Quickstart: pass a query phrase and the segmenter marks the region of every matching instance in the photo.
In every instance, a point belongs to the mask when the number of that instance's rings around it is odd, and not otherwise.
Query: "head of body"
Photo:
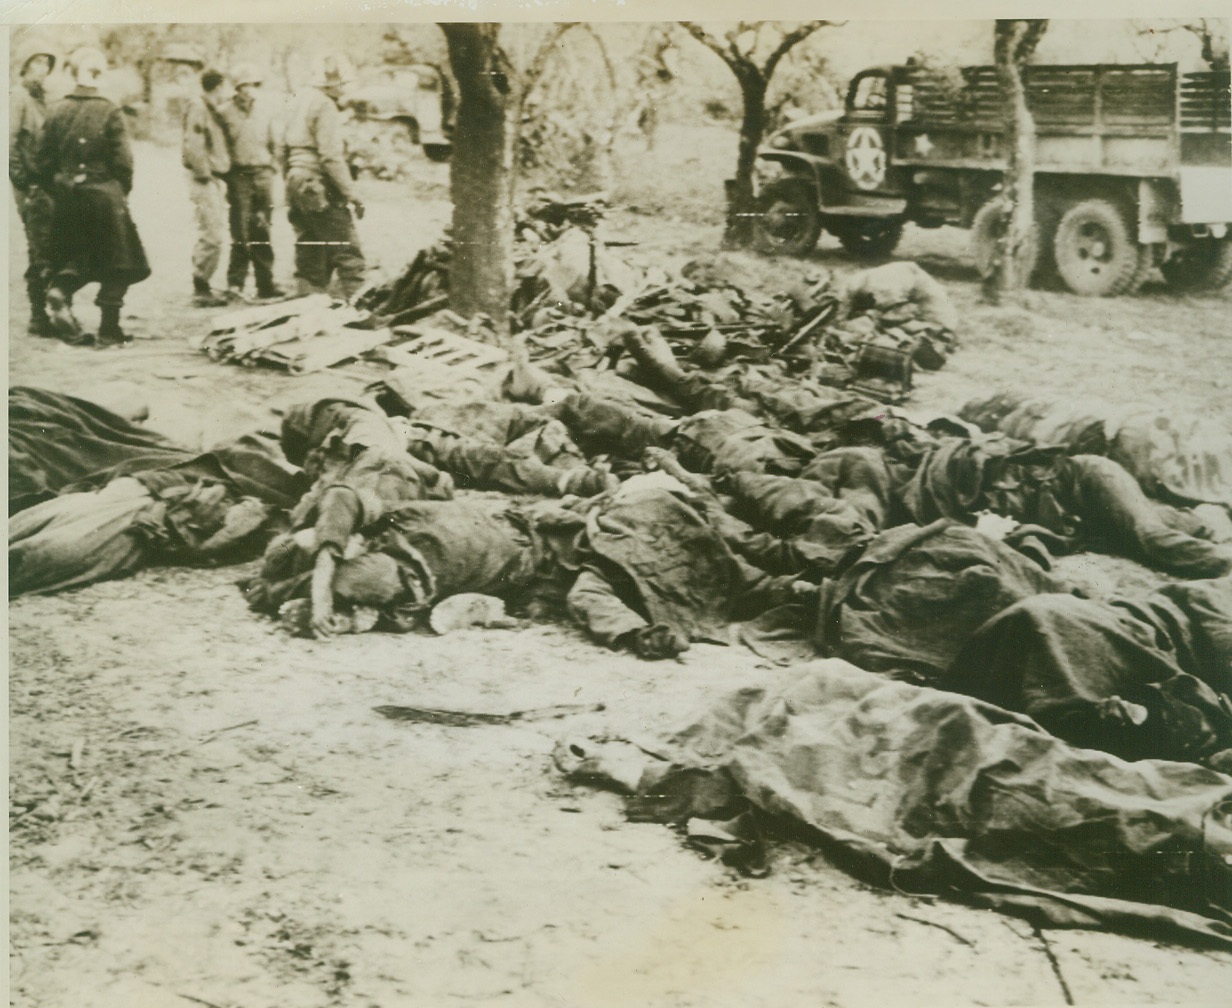
[[[245,64],[236,68],[232,75],[235,92],[234,102],[236,106],[246,113],[252,110],[264,78],[259,70],[253,65]]]
[[[201,76],[200,80],[203,96],[207,104],[216,109],[224,102],[227,96],[225,86],[225,76],[217,70],[210,69],[205,71]]]
[[[21,68],[21,82],[28,92],[37,98],[44,97],[46,79],[54,68],[56,60],[54,55],[47,52],[36,51],[29,54],[25,59]]]
[[[79,88],[96,89],[107,68],[106,58],[101,51],[91,47],[83,47],[73,52],[66,62],[66,69]]]

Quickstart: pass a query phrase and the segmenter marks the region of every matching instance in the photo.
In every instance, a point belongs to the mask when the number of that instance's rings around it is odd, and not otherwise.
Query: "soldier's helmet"
[[[262,71],[254,64],[246,63],[237,65],[232,72],[231,77],[234,86],[238,87],[246,84],[259,85],[263,83],[264,77]]]
[[[55,69],[57,56],[44,45],[27,45],[21,49],[18,55],[18,62],[22,75],[26,71],[31,61],[40,56],[46,57],[49,61],[49,70]]]
[[[350,61],[345,55],[337,54],[331,54],[321,59],[314,65],[313,78],[313,85],[325,89],[344,89],[353,83],[355,79],[354,69]]]

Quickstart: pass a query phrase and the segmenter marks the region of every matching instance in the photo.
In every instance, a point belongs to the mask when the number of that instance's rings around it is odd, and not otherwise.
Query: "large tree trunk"
[[[510,70],[499,45],[499,23],[441,24],[447,42],[451,68],[459,92],[451,161],[452,235],[452,261],[450,275],[451,309],[466,318],[481,312],[491,317],[500,333],[508,333],[513,261],[513,229],[511,180],[512,146],[505,113],[510,104]]]
[[[996,244],[991,268],[984,281],[984,296],[989,302],[997,303],[1004,294],[1020,291],[1026,286],[1032,264],[1029,252],[1035,245],[1034,173],[1035,169],[1035,131],[1033,118],[1027,104],[1023,69],[1048,24],[1044,21],[999,20],[995,29],[995,55],[997,76],[1003,94],[1006,120],[1007,165],[1003,181],[1002,198],[1009,208],[1006,225]]]
[[[742,246],[748,244],[752,236],[752,224],[756,208],[753,183],[753,177],[757,151],[764,134],[766,117],[765,104],[767,82],[758,70],[751,65],[738,75],[742,96],[742,116],[739,140],[736,173],[728,193],[727,220],[724,241],[727,246]]]

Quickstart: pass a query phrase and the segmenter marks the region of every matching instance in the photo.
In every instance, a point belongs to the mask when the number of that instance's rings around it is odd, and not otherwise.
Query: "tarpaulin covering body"
[[[163,436],[133,424],[98,405],[77,398],[28,387],[14,387],[9,390],[9,491],[10,513],[54,495],[62,488],[97,472],[109,469],[124,461],[139,460],[145,468],[182,462],[189,454]]]
[[[1160,761],[1127,762],[1101,752],[1078,749],[1043,732],[1028,719],[967,697],[886,679],[834,659],[809,662],[780,690],[746,688],[729,695],[672,739],[670,756],[675,766],[723,772],[756,807],[808,825],[881,867],[883,878],[902,888],[979,892],[982,901],[1032,911],[1057,924],[1162,930],[1232,946],[1232,883],[1226,858],[1232,853],[1232,833],[1220,839],[1218,806],[1232,798],[1232,778],[1192,764]],[[643,776],[642,793],[653,794],[664,788],[662,767]]]
[[[160,435],[136,425],[94,403],[40,389],[17,387],[10,389],[9,414],[9,491],[10,513],[62,492],[99,488],[115,477],[134,476],[156,493],[187,480],[210,480],[228,484],[239,494],[255,497],[278,507],[291,508],[306,487],[302,474],[289,470],[272,447],[250,435],[204,453],[184,449]]]

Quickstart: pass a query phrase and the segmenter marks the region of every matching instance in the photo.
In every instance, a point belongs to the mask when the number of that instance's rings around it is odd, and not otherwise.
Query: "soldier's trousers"
[[[197,287],[208,287],[221,260],[222,240],[226,217],[225,183],[219,178],[211,178],[206,181],[201,181],[189,175],[190,196],[193,204],[196,229],[196,239],[192,255],[193,278]]]
[[[327,289],[332,276],[336,273],[342,294],[349,299],[364,285],[366,264],[359,246],[358,237],[350,212],[345,205],[337,203],[326,193],[323,179],[315,175],[292,172],[287,179],[288,219],[296,234],[295,273],[301,293],[322,292]]]
[[[589,497],[607,488],[602,474],[567,457],[564,465],[548,465],[532,454],[521,454],[506,447],[438,429],[412,426],[407,439],[407,453],[454,476],[462,487],[562,497],[566,493]]]
[[[244,288],[250,263],[259,294],[269,292],[273,286],[273,249],[270,238],[272,207],[272,168],[258,167],[234,167],[227,178],[231,247],[227,270],[227,283],[229,287],[240,289]]]
[[[32,187],[23,192],[14,192],[26,235],[28,263],[24,276],[32,309],[41,312],[51,269],[52,225],[53,202],[50,194],[38,187]]]

